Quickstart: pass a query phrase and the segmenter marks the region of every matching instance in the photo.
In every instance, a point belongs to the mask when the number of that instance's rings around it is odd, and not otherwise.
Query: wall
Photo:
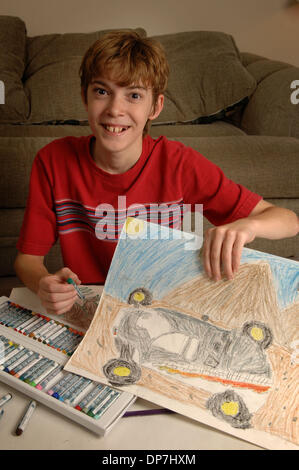
[[[213,30],[224,31],[233,35],[240,50],[253,52],[265,56],[299,65],[298,45],[299,41],[299,4],[292,0],[146,0],[104,0],[1,0],[1,14],[19,16],[25,21],[28,33],[31,36],[48,33],[81,32],[88,32],[100,29],[143,26],[147,31],[148,35],[153,35],[192,30]]]

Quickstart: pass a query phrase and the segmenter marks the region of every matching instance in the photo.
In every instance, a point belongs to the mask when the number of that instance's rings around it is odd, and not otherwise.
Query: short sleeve
[[[41,256],[47,254],[50,249],[55,243],[58,238],[52,188],[49,175],[39,154],[38,153],[32,165],[29,188],[29,193],[24,218],[16,248],[23,253]]]
[[[244,186],[233,181],[226,177],[224,173],[219,167],[199,153],[188,147],[186,150],[183,169],[184,179],[183,185],[184,201],[192,205],[199,204],[203,204],[203,215],[215,226],[222,225],[249,216],[251,212],[257,204],[263,197],[251,191]]]

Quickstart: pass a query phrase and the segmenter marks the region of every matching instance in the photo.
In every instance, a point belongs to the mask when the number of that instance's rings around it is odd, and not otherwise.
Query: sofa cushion
[[[27,65],[24,76],[25,84],[25,88],[30,95],[31,101],[31,112],[28,122],[33,123],[38,123],[55,121],[60,120],[87,120],[86,112],[81,100],[79,70],[83,56],[90,45],[106,33],[108,30],[91,33],[80,33],[52,34],[33,37],[27,39]],[[134,29],[141,35],[145,36],[146,32],[141,28]]]
[[[265,58],[260,58],[247,65],[246,68],[251,75],[256,79],[257,85],[263,80],[277,71],[292,67],[294,66],[280,61],[276,61]]]
[[[22,137],[0,137],[0,159],[1,163],[0,182],[0,207],[5,208],[14,208],[25,207],[28,193],[28,186],[33,160],[39,149],[55,139],[48,137],[40,138]]]
[[[250,64],[256,62],[260,60],[264,60],[267,59],[263,56],[258,55],[250,52],[245,52],[241,51],[240,54],[240,58],[242,62],[242,64],[246,67]]]
[[[0,296],[5,296],[9,297],[13,288],[18,287],[24,287],[24,285],[15,275],[9,276],[5,275],[5,277],[0,277]]]
[[[285,64],[269,61],[262,67],[255,69],[251,63],[251,67],[258,76],[259,83],[247,106],[245,107],[240,124],[242,129],[248,134],[257,135],[280,136],[289,136],[299,138],[299,103],[293,103],[291,99],[292,91],[296,96],[296,102],[298,99],[298,91],[291,88],[291,84],[299,80],[299,68]]]
[[[216,137],[225,136],[242,135],[246,135],[242,130],[233,125],[223,121],[216,121],[209,124],[192,124],[152,125],[149,132],[152,137],[157,137],[161,135],[164,135],[170,138],[193,137]]]
[[[0,136],[7,137],[51,137],[56,138],[68,136],[79,136],[88,135],[92,133],[89,125],[68,125],[66,124],[60,125],[40,124],[12,125],[14,124],[7,125],[0,125]]]
[[[298,184],[299,176],[298,156],[299,152],[299,139],[283,137],[253,136],[226,136],[216,138],[210,137],[192,138],[194,137],[183,137],[179,139],[182,143],[193,148],[198,151],[221,168],[228,177],[236,182],[244,185],[265,198],[299,198],[299,188]]]
[[[223,117],[222,111],[230,108],[252,94],[256,86],[256,82],[240,61],[240,55],[233,38],[226,33],[209,31],[196,31],[164,35],[155,37],[164,47],[170,66],[170,74],[168,86],[165,95],[165,107],[156,121],[161,123],[188,122],[201,117],[214,116],[216,118]]]
[[[17,252],[16,243],[17,245],[18,236],[13,237],[0,237],[0,276],[10,276],[15,275],[14,267],[13,267]],[[45,264],[49,271],[53,273],[60,269],[63,265],[60,247],[59,243],[56,243],[45,257]]]
[[[0,16],[0,78],[3,85],[4,83],[4,104],[0,104],[0,123],[4,123],[17,122],[26,120],[29,114],[29,102],[23,87],[22,78],[25,66],[26,42],[26,28],[24,23],[20,18],[9,16]]]

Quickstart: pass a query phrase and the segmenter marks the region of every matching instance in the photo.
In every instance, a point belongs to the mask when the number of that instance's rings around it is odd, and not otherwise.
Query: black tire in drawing
[[[130,294],[128,299],[128,303],[136,306],[143,305],[151,305],[152,301],[152,296],[151,292],[147,289],[143,287],[141,287],[133,290]]]
[[[138,364],[133,361],[129,361],[119,358],[115,358],[108,361],[103,367],[103,371],[109,382],[113,385],[117,386],[128,385],[133,384],[139,380],[141,376],[141,369]]]
[[[252,416],[246,406],[242,398],[236,393],[232,390],[228,390],[224,392],[212,395],[207,401],[206,406],[212,413],[216,417],[230,424],[232,427],[242,429],[247,429],[251,427],[250,420]],[[227,404],[231,404],[235,407],[235,412],[227,412],[225,405]]]
[[[251,321],[251,322],[244,323],[242,332],[251,338],[251,340],[255,341],[256,342],[264,349],[268,348],[272,342],[273,338],[272,332],[271,332],[270,328],[265,325],[264,323],[257,321]],[[262,334],[261,333],[261,337],[257,339],[253,337],[252,331],[253,329],[260,330]]]

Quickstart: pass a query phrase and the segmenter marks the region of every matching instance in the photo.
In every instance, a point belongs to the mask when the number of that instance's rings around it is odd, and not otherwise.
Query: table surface
[[[252,444],[234,437],[178,414],[170,414],[121,418],[106,436],[100,437],[92,432],[51,409],[39,403],[24,433],[20,436],[15,435],[16,428],[31,398],[0,382],[0,397],[9,392],[13,397],[4,407],[4,413],[0,422],[0,450],[16,449],[39,450],[125,450],[130,449],[137,450],[141,449],[148,450],[255,450],[260,448]],[[44,311],[37,297],[25,288],[14,288],[9,298],[25,307],[33,309],[38,312],[43,313]],[[148,409],[156,408],[151,403],[138,398],[129,410]]]

